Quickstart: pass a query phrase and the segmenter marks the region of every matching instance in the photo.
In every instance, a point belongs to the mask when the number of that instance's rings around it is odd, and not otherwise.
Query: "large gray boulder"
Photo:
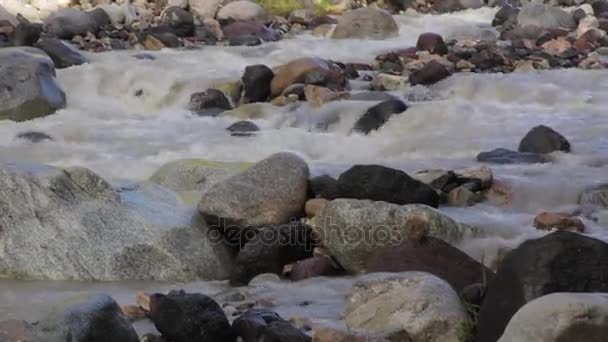
[[[28,47],[0,48],[0,120],[7,119],[18,121],[23,121],[52,114],[57,110],[65,107],[66,103],[65,94],[57,83],[55,77],[55,71],[53,61],[41,50]]]
[[[507,326],[504,333],[498,342],[517,342],[521,341],[532,342],[549,342],[572,341],[599,342],[605,341],[608,334],[608,293],[554,293],[536,299],[523,306],[513,317]]]
[[[257,163],[245,171],[218,183],[213,186],[203,194],[197,209],[210,224],[224,223],[242,226],[262,226],[288,223],[291,219],[299,217],[303,211],[307,193],[309,170],[306,162],[296,155],[289,153],[277,153]]]
[[[332,38],[337,39],[385,39],[399,36],[399,28],[397,23],[389,13],[382,10],[367,7],[345,12],[339,19],[336,27],[332,34]]]
[[[82,298],[76,297],[63,303],[60,307],[56,307],[48,316],[34,326],[32,342],[99,342],[104,341],[127,342],[139,342],[139,337],[117,303],[110,296],[103,294]]]
[[[460,242],[464,237],[480,233],[474,228],[457,222],[437,210],[425,205],[415,204],[402,206],[385,202],[377,201],[345,199],[336,199],[325,205],[317,215],[311,220],[310,224],[319,240],[347,271],[358,273],[366,271],[367,263],[370,258],[384,249],[398,245],[407,239],[417,240],[425,236],[430,236],[441,239],[449,243]]]
[[[458,295],[448,283],[433,275],[423,272],[405,272],[403,273],[375,273],[364,276],[353,287],[348,295],[345,322],[350,330],[360,330],[370,333],[384,334],[393,332],[404,331],[408,333],[412,342],[455,342],[466,340],[463,334],[467,326],[472,326],[470,319],[463,306]]]
[[[201,20],[205,18],[215,18],[216,14],[217,14],[221,4],[225,1],[222,0],[188,0],[189,8],[193,15]]]
[[[90,14],[73,8],[65,8],[51,14],[44,20],[46,31],[50,34],[60,39],[65,39],[69,40],[78,35],[84,35],[88,32],[96,33],[98,29],[95,21]]]
[[[560,28],[573,29],[577,27],[577,25],[572,15],[558,7],[540,4],[528,4],[521,9],[517,17],[518,25],[522,27],[527,26],[535,26],[547,29],[555,29]]]
[[[263,7],[256,3],[248,0],[239,0],[230,3],[222,7],[217,14],[217,20],[225,20],[232,19],[238,21],[265,21],[268,15],[266,11]]]
[[[83,168],[60,169],[43,165],[14,162],[0,162],[0,270],[0,274],[10,277],[60,279],[99,280],[120,280],[133,279],[186,281],[200,279],[225,279],[230,274],[233,258],[227,247],[212,240],[211,234],[198,217],[192,218],[192,210],[182,206],[176,195],[167,189],[151,183],[122,184],[118,193],[105,181],[90,170]]]

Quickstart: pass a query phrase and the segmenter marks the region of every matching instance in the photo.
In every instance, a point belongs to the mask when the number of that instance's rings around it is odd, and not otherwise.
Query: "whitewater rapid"
[[[432,168],[455,168],[479,165],[474,159],[477,153],[500,147],[514,149],[529,129],[541,123],[550,126],[568,138],[573,148],[572,155],[559,155],[554,163],[541,165],[492,166],[496,178],[511,185],[514,194],[511,206],[501,207],[483,203],[471,208],[441,208],[455,219],[481,226],[490,236],[464,242],[459,248],[490,265],[504,247],[515,247],[524,240],[543,234],[532,227],[533,216],[540,210],[574,210],[579,193],[588,186],[605,182],[608,169],[608,113],[604,110],[608,104],[608,71],[559,70],[508,74],[457,74],[429,88],[420,87],[393,93],[405,98],[411,107],[403,114],[396,116],[381,129],[368,136],[349,134],[352,124],[373,102],[350,101],[330,103],[317,110],[307,106],[274,108],[255,121],[263,130],[257,136],[245,139],[230,136],[224,129],[239,119],[230,117],[206,118],[192,116],[186,108],[191,93],[204,90],[216,81],[238,79],[247,65],[260,64],[275,66],[298,57],[315,56],[343,62],[370,62],[380,53],[414,45],[419,34],[428,31],[440,33],[446,38],[489,37],[496,34],[490,24],[496,9],[484,8],[445,15],[409,15],[396,17],[400,24],[400,37],[383,41],[331,40],[305,35],[256,47],[204,47],[198,50],[147,52],[154,60],[136,60],[137,50],[90,54],[90,64],[57,71],[58,80],[68,96],[67,108],[47,117],[20,123],[4,121],[0,123],[0,158],[32,161],[60,166],[85,165],[110,180],[145,180],[162,164],[175,159],[190,158],[230,161],[257,161],[275,152],[292,151],[306,159],[315,175],[325,173],[336,175],[356,163],[377,163],[397,167],[409,172]],[[0,281],[0,319],[33,317],[43,311],[30,309],[74,293],[101,291],[114,293],[122,304],[129,302],[135,288],[168,289],[174,285],[58,283]],[[277,310],[288,315],[294,312],[330,320],[337,317],[344,303],[342,296],[353,280],[346,278],[330,280],[320,279],[299,284],[277,286],[272,295],[284,302]],[[34,144],[14,138],[18,133],[31,130],[49,133],[55,141]],[[225,289],[225,284],[199,283],[179,286],[214,294]],[[608,241],[605,229],[585,219],[589,234]],[[305,311],[295,303],[307,295],[316,299]],[[355,91],[362,85],[353,82]]]

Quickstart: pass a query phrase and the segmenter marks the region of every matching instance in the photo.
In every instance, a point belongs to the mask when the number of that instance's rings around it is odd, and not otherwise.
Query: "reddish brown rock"
[[[422,33],[418,38],[416,49],[419,51],[427,51],[433,54],[444,55],[448,53],[448,49],[441,35],[434,33]]]
[[[588,52],[594,49],[594,45],[590,42],[585,39],[581,38],[575,41],[572,45],[573,48],[580,52]]]
[[[296,83],[304,83],[304,78],[308,72],[317,70],[323,72],[329,72],[330,68],[328,62],[318,58],[301,58],[292,61],[278,68],[275,72],[275,76],[271,83],[271,97],[275,97],[278,96],[289,86]]]
[[[442,63],[432,60],[419,70],[417,70],[410,74],[409,79],[411,85],[415,85],[419,84],[424,85],[430,85],[438,82],[450,76],[451,74],[449,70]]]
[[[542,43],[542,48],[548,53],[555,56],[559,55],[563,53],[572,47],[572,45],[568,40],[563,37],[559,37],[559,38],[551,40],[543,44]]]
[[[321,198],[316,198],[314,199],[308,200],[305,205],[305,212],[307,216],[307,217],[311,218],[315,216],[329,201],[327,199]]]
[[[121,308],[122,311],[129,320],[133,322],[141,320],[146,318],[147,317],[146,312],[140,306],[134,305],[126,305]]]
[[[492,203],[497,205],[506,206],[511,204],[513,199],[513,191],[511,187],[507,182],[498,180],[494,180],[491,187],[487,191],[485,194],[487,200],[488,200]]]
[[[143,291],[138,291],[136,294],[136,302],[139,307],[145,312],[149,312],[150,310],[150,304],[151,296],[150,294]]]
[[[289,278],[292,280],[297,281],[310,278],[322,276],[327,276],[336,275],[340,272],[334,268],[330,258],[325,256],[319,256],[306,259],[293,264],[289,273]]]
[[[320,107],[324,104],[328,102],[350,98],[350,94],[347,92],[334,92],[327,88],[320,86],[311,85],[307,85],[304,89],[306,100],[310,103],[311,107]]]
[[[541,212],[535,217],[534,221],[534,225],[537,229],[544,230],[551,230],[555,229],[560,230],[564,230],[582,233],[585,231],[585,225],[579,218],[568,215],[567,214],[550,212]]]
[[[397,246],[392,247],[380,252],[370,259],[367,264],[368,273],[377,272],[394,272],[421,271],[433,274],[447,281],[458,292],[468,285],[475,283],[482,283],[484,279],[483,272],[489,280],[495,275],[492,271],[455,247],[444,241],[433,237],[425,237],[417,241],[410,238]]]

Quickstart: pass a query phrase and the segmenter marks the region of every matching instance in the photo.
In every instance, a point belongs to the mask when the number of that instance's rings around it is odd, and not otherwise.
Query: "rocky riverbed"
[[[145,1],[44,1],[2,0],[0,10],[0,341],[237,341],[514,341],[604,341],[607,332],[608,190],[605,177],[608,160],[605,108],[608,2],[486,3],[471,1]]]

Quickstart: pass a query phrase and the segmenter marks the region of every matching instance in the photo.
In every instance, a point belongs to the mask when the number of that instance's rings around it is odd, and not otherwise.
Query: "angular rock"
[[[276,321],[283,321],[283,318],[276,313],[265,309],[250,309],[233,321],[233,328],[237,336],[241,337],[246,342],[257,342],[269,324]]]
[[[526,164],[545,163],[550,161],[547,157],[542,154],[537,153],[525,152],[519,152],[506,149],[502,148],[499,148],[494,150],[486,152],[482,152],[477,155],[476,159],[480,162],[484,162],[496,164]]]
[[[548,212],[540,212],[534,219],[534,225],[537,229],[544,230],[551,230],[555,229],[560,230],[565,230],[582,233],[585,231],[585,225],[579,218],[564,214]]]
[[[245,67],[245,71],[242,77],[242,81],[244,88],[244,103],[259,102],[265,101],[269,98],[271,91],[271,83],[274,77],[273,71],[265,65],[254,65]]]
[[[475,229],[458,223],[433,208],[423,205],[406,205],[402,206],[384,202],[374,202],[366,200],[337,199],[328,203],[310,222],[315,234],[315,238],[336,258],[340,265],[350,272],[359,273],[367,271],[367,262],[376,254],[389,247],[398,245],[407,239],[419,240],[426,235],[442,239],[449,243],[456,243],[466,236],[476,234]]]
[[[537,298],[556,292],[608,292],[608,244],[598,240],[575,233],[564,231],[557,231],[541,238],[533,240],[528,240],[512,251],[499,263],[496,276],[488,285],[488,291],[478,316],[477,341],[482,342],[498,340],[503,333],[508,323],[516,312],[527,303]]]
[[[419,36],[416,46],[417,51],[427,51],[433,54],[444,55],[448,53],[448,49],[441,35],[434,33],[424,33]]]
[[[608,294],[604,293],[553,293],[534,300],[525,305],[513,316],[499,342],[526,341],[571,341],[582,340],[592,342],[604,341],[608,330]]]
[[[407,110],[408,107],[405,103],[398,99],[393,99],[384,101],[374,106],[369,108],[355,124],[353,128],[354,131],[360,132],[367,134],[382,127],[392,116],[402,113]]]
[[[69,40],[78,35],[84,36],[89,32],[96,33],[98,29],[94,20],[88,13],[72,8],[65,8],[53,13],[44,20],[46,32],[60,39],[65,39]]]
[[[305,75],[312,71],[320,71],[326,73],[330,71],[330,67],[327,61],[317,58],[301,58],[292,61],[282,66],[276,71],[271,83],[271,97],[275,97],[283,93],[286,88],[296,83],[303,83]]]
[[[231,136],[241,137],[245,137],[252,136],[256,132],[261,129],[254,123],[250,121],[239,121],[230,125],[230,126],[225,129],[229,131]]]
[[[56,82],[53,62],[42,50],[26,47],[20,48],[6,48],[0,49],[0,94],[0,119],[8,119],[16,121],[23,121],[52,114],[57,110],[65,107],[66,103],[65,94]]]
[[[558,7],[553,7],[548,5],[538,4],[530,4],[522,7],[517,17],[518,25],[522,27],[527,26],[535,26],[546,29],[557,29],[561,28],[568,29],[573,29],[577,27],[577,25],[572,15]]]
[[[370,88],[373,90],[384,91],[393,91],[401,89],[405,87],[408,80],[406,77],[402,76],[387,74],[382,73],[377,76],[370,84]]]
[[[429,236],[419,240],[407,239],[397,246],[387,248],[370,258],[366,268],[368,273],[383,272],[395,272],[420,271],[433,274],[449,283],[459,293],[467,286],[473,283],[481,283],[486,279],[491,280],[494,276],[494,272],[470,257],[465,253],[442,240]]]
[[[87,59],[73,46],[58,39],[54,38],[41,38],[35,46],[45,52],[53,60],[55,68],[60,69],[80,65],[87,63]]]
[[[417,70],[413,72],[409,75],[409,80],[411,85],[415,85],[419,84],[424,85],[431,85],[440,81],[450,76],[451,72],[441,63],[434,60],[432,60],[425,64],[422,68]]]
[[[216,184],[204,193],[198,207],[199,212],[212,224],[223,222],[231,225],[254,226],[274,225],[288,223],[290,219],[299,217],[303,210],[307,195],[308,165],[299,157],[289,153],[277,153],[261,161],[245,171],[230,178]]]
[[[193,342],[197,341],[222,342],[236,342],[236,336],[222,308],[211,298],[202,294],[194,293],[186,293],[182,291],[173,291],[166,295],[157,293],[151,296],[150,309],[150,319],[165,339],[174,342]]]
[[[520,152],[526,152],[544,154],[555,152],[555,151],[570,152],[570,144],[567,139],[560,134],[549,127],[543,125],[539,125],[531,129],[521,141],[518,150]]]
[[[197,115],[202,116],[218,116],[222,111],[233,109],[232,105],[224,93],[220,90],[211,88],[203,92],[195,93],[191,95],[190,101],[188,106],[191,111]]]
[[[195,30],[194,18],[191,13],[179,7],[167,7],[161,15],[161,24],[167,26],[171,31],[171,32],[180,37],[189,37],[194,36]]]
[[[417,203],[424,204],[434,207],[438,207],[439,202],[439,198],[435,190],[429,186],[411,177],[402,171],[378,165],[356,165],[339,176],[338,180],[338,185],[339,197],[343,198],[366,199],[377,201],[383,201],[400,205]]]
[[[217,15],[217,19],[220,21],[224,20],[247,21],[257,21],[264,22],[267,18],[268,14],[264,8],[258,4],[254,2],[245,0],[237,0],[229,3],[221,7]]]
[[[339,18],[337,25],[331,37],[334,39],[385,39],[399,36],[399,28],[397,23],[389,13],[381,10],[366,7],[348,11]]]
[[[64,302],[62,308],[57,308],[48,316],[35,325],[33,332],[33,341],[73,341],[77,342],[94,341],[106,341],[139,342],[139,337],[118,305],[112,298],[104,294],[100,294],[75,303]]]
[[[412,341],[456,341],[464,326],[471,324],[470,319],[465,311],[457,294],[448,283],[433,275],[423,272],[405,272],[403,273],[377,273],[364,276],[355,284],[348,295],[345,321],[349,329],[359,329],[372,333],[384,333],[394,331],[404,331],[408,333]]]
[[[0,224],[3,228],[0,237],[0,273],[9,276],[18,275],[22,278],[92,280],[126,280],[130,279],[183,281],[199,279],[226,279],[232,264],[232,257],[227,247],[213,242],[207,228],[198,220],[193,220],[188,208],[182,206],[175,194],[161,187],[146,183],[138,184],[126,184],[120,191],[120,195],[105,181],[88,169],[80,168],[59,169],[39,164],[5,162],[0,164],[0,190],[0,203],[5,208],[0,216]]]

